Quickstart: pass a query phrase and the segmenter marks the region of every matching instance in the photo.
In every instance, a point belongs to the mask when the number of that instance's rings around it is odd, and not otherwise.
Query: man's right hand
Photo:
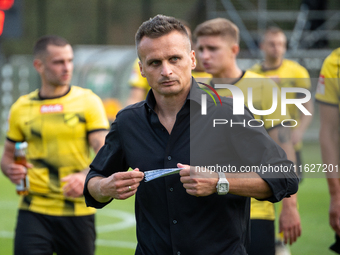
[[[32,165],[28,163],[24,166],[20,164],[11,163],[4,172],[5,175],[9,178],[12,183],[16,184],[20,184],[20,181],[25,178],[25,177],[27,173],[27,168],[31,168],[32,166]]]
[[[132,171],[126,172],[117,172],[106,178],[102,178],[99,182],[99,188],[100,196],[104,198],[104,197],[108,198],[108,197],[122,200],[126,199],[134,195],[137,191],[137,189],[144,177],[144,173],[140,172],[138,168],[136,168]]]
[[[4,175],[8,177],[12,183],[16,184],[20,184],[20,180],[24,179],[27,173],[27,169],[29,168],[33,168],[32,164],[26,162],[24,165],[18,164],[16,164],[14,160],[15,148],[15,143],[8,140],[5,141],[5,142],[3,154],[1,158],[1,169],[4,174]]]
[[[329,222],[334,231],[339,235],[340,235],[340,197],[332,196],[331,197],[329,212]]]

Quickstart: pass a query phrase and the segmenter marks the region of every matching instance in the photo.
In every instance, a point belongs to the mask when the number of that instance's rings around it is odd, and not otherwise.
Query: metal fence
[[[284,0],[206,0],[206,15],[208,19],[219,17],[227,18],[234,22],[240,29],[240,35],[242,39],[242,46],[248,49],[253,58],[258,56],[258,43],[263,32],[268,26],[276,26],[283,29],[288,39],[288,50],[295,52],[300,49],[321,48],[327,47],[334,48],[340,46],[340,1],[336,0],[321,1],[305,0]]]

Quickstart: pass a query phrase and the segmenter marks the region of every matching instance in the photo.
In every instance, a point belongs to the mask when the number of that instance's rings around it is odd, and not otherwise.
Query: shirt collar
[[[150,89],[145,100],[145,105],[149,111],[152,110],[154,110],[156,103],[156,102],[152,89]]]
[[[217,83],[226,83],[232,85],[236,85],[241,79],[245,78],[245,75],[247,71],[243,71],[242,69],[242,73],[240,77],[235,79],[229,78],[225,78],[227,79],[221,78],[211,79],[210,84],[210,85],[214,87],[216,83],[217,80]]]
[[[192,76],[192,83],[190,91],[188,95],[187,100],[189,100],[199,103],[197,104],[201,104],[201,97],[202,91],[199,86],[195,79]]]

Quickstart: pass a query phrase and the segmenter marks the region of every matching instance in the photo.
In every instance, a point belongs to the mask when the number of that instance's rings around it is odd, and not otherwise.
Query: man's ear
[[[143,71],[142,65],[141,61],[138,62],[139,66],[140,72],[143,78],[144,77],[145,78],[146,77]]]
[[[190,54],[191,54],[191,59],[192,65],[191,63],[191,68],[193,71],[196,67],[196,63],[195,52],[193,49]]]
[[[259,45],[260,50],[263,51],[264,49],[264,43],[262,41]]]
[[[37,58],[33,60],[33,65],[35,69],[36,69],[38,73],[41,73],[43,68],[43,64],[41,59],[37,59]]]
[[[240,49],[239,45],[235,43],[235,44],[232,45],[232,52],[233,52],[235,56],[237,56],[240,50]]]

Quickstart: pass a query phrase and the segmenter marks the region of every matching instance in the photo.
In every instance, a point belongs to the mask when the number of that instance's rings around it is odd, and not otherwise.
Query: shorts
[[[274,221],[270,220],[264,220],[254,219],[252,220],[251,221],[251,235],[250,244],[247,249],[248,255],[275,255],[275,232]]]
[[[54,251],[57,255],[73,255],[77,254],[88,255],[93,255],[95,250],[95,240],[96,236],[95,227],[95,219],[94,215],[84,216],[75,216],[71,217],[63,216],[53,216],[45,215],[23,210],[19,210],[15,235],[14,254],[17,255],[52,255]]]

